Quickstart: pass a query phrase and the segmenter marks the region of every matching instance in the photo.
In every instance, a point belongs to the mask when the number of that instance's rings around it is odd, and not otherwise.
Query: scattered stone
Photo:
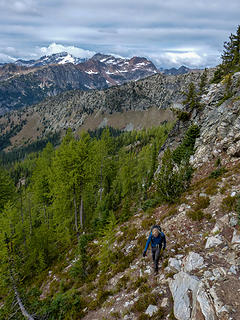
[[[233,243],[231,244],[240,244],[240,236],[239,232],[236,231],[238,230],[234,230],[233,237],[231,242]]]
[[[227,214],[225,215],[219,219],[222,223],[227,224],[229,223],[229,215]]]
[[[229,273],[235,274],[236,276],[238,269],[237,271],[237,267],[234,265],[232,265],[229,270]]]
[[[208,278],[212,277],[212,272],[207,270],[207,271],[204,272],[204,278],[208,279]]]
[[[200,255],[194,252],[190,252],[188,256],[185,259],[183,263],[184,263],[184,271],[187,272],[191,272],[193,270],[201,268],[203,266],[204,260]]]
[[[212,230],[211,233],[214,234],[218,233],[220,230],[220,228],[217,222],[215,226]]]
[[[231,216],[230,221],[229,223],[231,227],[233,227],[237,226],[238,222],[238,221],[237,217],[232,217]]]
[[[145,310],[145,314],[149,315],[151,317],[156,311],[157,313],[158,307],[153,305],[149,305],[146,311]]]
[[[218,268],[216,268],[212,270],[213,276],[214,276],[214,280],[218,280],[222,278],[224,276],[226,276],[226,270],[224,268],[220,267]]]
[[[125,309],[126,308],[130,305],[133,305],[134,303],[134,301],[126,301],[124,304]]]
[[[168,298],[163,298],[161,305],[162,309],[163,308],[167,307],[168,303]]]
[[[177,258],[170,258],[168,262],[168,265],[171,270],[175,272],[179,272],[181,269],[181,261],[176,259]]]
[[[221,236],[217,235],[218,236],[213,236],[208,238],[205,246],[206,249],[214,247],[219,245],[222,244],[223,241],[222,240]]]
[[[152,270],[151,272],[151,267],[149,266],[148,265],[145,271],[144,269],[144,273],[149,274],[151,274]]]

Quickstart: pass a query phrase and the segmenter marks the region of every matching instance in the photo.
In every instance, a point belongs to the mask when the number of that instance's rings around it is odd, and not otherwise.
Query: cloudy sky
[[[0,0],[0,62],[11,61],[18,58],[36,59],[41,56],[63,51],[67,51],[78,57],[90,57],[96,52],[116,54],[125,57],[130,57],[135,55],[148,57],[159,66],[165,67],[185,65],[192,67],[209,67],[218,64],[224,41],[228,39],[231,32],[235,33],[237,27],[240,22],[240,7],[239,0],[116,0]]]

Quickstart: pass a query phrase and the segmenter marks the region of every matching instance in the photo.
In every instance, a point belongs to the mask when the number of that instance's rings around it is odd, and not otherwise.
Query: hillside
[[[97,209],[96,213],[101,215],[108,214],[104,207],[109,205],[116,195],[115,191],[120,192],[123,202],[115,212],[117,220],[110,213],[100,234],[96,231],[87,239],[82,233],[78,247],[75,240],[72,245],[61,252],[61,259],[52,261],[48,268],[38,266],[44,270],[41,275],[25,280],[29,287],[27,295],[28,310],[38,314],[48,309],[48,319],[66,319],[70,316],[74,319],[143,319],[212,320],[239,319],[240,310],[238,293],[240,289],[239,274],[240,270],[239,189],[240,152],[239,135],[240,90],[239,89],[240,73],[235,73],[232,77],[230,86],[224,81],[218,84],[211,84],[206,87],[195,107],[190,109],[190,101],[182,111],[188,112],[190,119],[177,121],[161,149],[158,157],[160,165],[158,170],[160,174],[167,148],[171,149],[177,157],[187,155],[195,169],[190,184],[178,199],[169,204],[161,203],[159,196],[148,183],[147,199],[144,189],[139,193],[135,181],[142,184],[142,180],[135,180],[141,174],[145,175],[143,169],[136,171],[132,166],[136,165],[135,156],[145,160],[152,155],[144,148],[143,140],[148,146],[147,137],[139,134],[138,141],[129,139],[132,133],[126,133],[126,144],[131,143],[129,147],[124,147],[125,153],[131,150],[127,162],[119,166],[125,170],[125,176],[116,175],[124,185],[113,184],[112,193],[105,193],[109,187],[112,165],[105,160],[104,167],[101,157],[110,161],[110,157],[106,156],[107,148],[112,148],[109,138],[105,135],[99,143],[99,147],[105,155],[94,152],[96,159],[100,156],[97,165],[106,181],[97,178],[97,190],[101,190],[97,197],[104,197],[104,201]],[[145,259],[142,254],[150,228],[156,222],[160,224],[167,238],[167,248],[160,263],[161,268],[158,276],[153,276],[150,251]],[[57,175],[51,183],[57,183],[59,189],[69,166],[60,170],[63,157],[74,158],[74,142],[68,137],[57,152],[53,161]],[[37,213],[37,219],[46,219],[46,215],[33,208],[35,203],[49,203],[50,198],[45,198],[46,178],[51,166],[49,162],[50,167],[44,165],[41,170],[37,169],[31,190],[42,190],[44,197],[37,200],[32,199],[32,220]],[[194,154],[188,152],[189,144],[186,133],[197,124],[199,131],[195,144]],[[52,212],[60,210],[62,201],[73,201],[67,195],[70,190],[66,185],[65,193],[56,193]],[[50,161],[50,148],[40,157],[38,165],[43,161]],[[78,152],[86,152],[87,140],[79,140],[81,147]],[[48,241],[54,240],[54,236],[48,224]],[[86,210],[89,196],[88,192],[83,194]],[[128,188],[128,200],[124,199],[124,188]],[[44,190],[38,182],[42,175]],[[45,263],[42,257],[37,255],[39,263]],[[177,190],[168,186],[174,196]],[[61,228],[57,232],[67,237]],[[80,166],[83,153],[80,158],[76,158]],[[117,161],[123,161],[124,157],[123,153]],[[103,190],[100,183],[107,183]],[[147,169],[141,159],[142,168]],[[160,184],[155,180],[154,185]],[[37,307],[34,303],[38,299]]]
[[[9,145],[16,147],[25,143],[30,143],[38,139],[44,138],[47,134],[55,132],[63,132],[69,128],[77,132],[83,130],[93,130],[100,127],[109,126],[123,130],[129,130],[147,128],[158,125],[167,120],[172,121],[175,117],[171,109],[179,109],[183,108],[182,102],[184,101],[185,97],[184,93],[191,82],[195,84],[197,89],[200,84],[203,71],[176,76],[169,76],[158,74],[136,82],[130,82],[121,86],[117,86],[103,90],[81,91],[76,90],[67,92],[52,98],[49,98],[37,105],[17,111],[11,113],[1,117],[0,121],[2,135],[10,135]],[[213,74],[213,69],[207,71],[207,78],[210,79]],[[18,130],[13,129],[17,126],[20,126]]]

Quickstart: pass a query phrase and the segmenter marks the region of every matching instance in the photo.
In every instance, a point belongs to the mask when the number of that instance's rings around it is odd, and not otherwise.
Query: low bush
[[[145,201],[142,205],[142,209],[145,211],[150,208],[154,208],[159,204],[160,200],[159,198],[152,198],[154,199],[149,199]]]
[[[204,215],[203,211],[201,210],[195,210],[197,211],[192,210],[188,212],[187,211],[187,216],[190,218],[194,221],[201,221],[203,219]]]
[[[224,167],[220,167],[222,168],[215,169],[214,172],[213,170],[209,176],[210,179],[216,179],[223,175],[223,174],[227,172],[226,168]]]
[[[221,207],[224,211],[229,212],[236,209],[237,201],[237,197],[235,196],[233,197],[229,195],[230,196],[225,197],[222,201]]]
[[[196,199],[196,203],[194,207],[195,211],[196,210],[204,209],[208,207],[210,203],[210,199],[207,195],[206,198],[204,195],[203,197],[199,197]]]

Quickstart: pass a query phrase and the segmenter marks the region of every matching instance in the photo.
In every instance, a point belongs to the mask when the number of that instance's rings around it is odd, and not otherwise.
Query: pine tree
[[[213,82],[217,82],[221,81],[224,76],[230,73],[234,72],[239,71],[240,67],[240,24],[237,29],[237,30],[236,34],[231,34],[229,37],[229,41],[224,42],[224,48],[223,53],[221,57],[222,58],[222,62],[218,67],[214,74]]]

